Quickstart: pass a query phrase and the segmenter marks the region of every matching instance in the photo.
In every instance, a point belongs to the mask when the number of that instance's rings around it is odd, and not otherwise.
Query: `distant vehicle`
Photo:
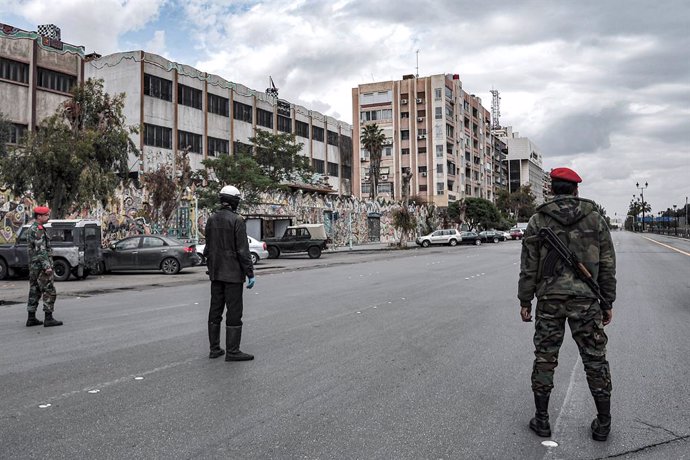
[[[461,242],[461,233],[455,229],[440,229],[442,230],[437,230],[427,235],[417,237],[415,241],[417,245],[424,247],[428,247],[433,244],[441,244],[455,246]]]
[[[259,241],[248,235],[249,248],[253,264],[257,264],[260,260],[269,258],[269,256],[266,243],[262,241]],[[200,259],[200,264],[206,264],[206,261],[203,255],[203,252],[205,247],[205,243],[203,244],[197,244],[196,247],[197,254]]]
[[[482,243],[481,237],[475,232],[467,231],[461,233],[461,239],[460,244],[468,244],[481,245]]]
[[[323,224],[301,224],[303,225],[290,226],[286,229],[282,237],[270,238],[265,239],[269,258],[278,258],[283,253],[293,253],[306,252],[310,258],[319,258],[323,250],[327,249],[328,238]]]
[[[515,227],[510,229],[510,235],[511,239],[516,240],[520,240],[524,236],[524,232],[521,228]]]
[[[498,243],[500,241],[505,241],[506,239],[505,235],[502,231],[490,230],[486,230],[488,231],[483,231],[479,233],[480,239],[481,237],[482,242],[486,243],[490,242],[494,243]]]
[[[101,248],[101,227],[99,222],[91,220],[75,219],[67,219],[63,220],[50,220],[45,225],[47,234],[51,241],[54,277],[56,281],[67,281],[71,275],[80,280],[86,277],[90,274],[98,271],[99,265],[102,261]],[[27,275],[29,270],[28,244],[27,240],[29,225],[24,225],[21,230],[16,242],[12,244],[0,245],[0,280],[4,279],[11,275]]]
[[[167,274],[175,274],[187,267],[191,267],[198,264],[199,260],[194,244],[187,244],[175,238],[159,235],[140,235],[126,238],[111,244],[108,249],[103,249],[103,259],[102,272],[129,270],[160,270]]]

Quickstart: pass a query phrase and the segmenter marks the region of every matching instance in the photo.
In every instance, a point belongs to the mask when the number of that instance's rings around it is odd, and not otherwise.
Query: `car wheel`
[[[421,247],[425,247],[425,248],[430,246],[430,244],[429,240],[424,240],[421,245],[423,246]]]
[[[69,279],[70,275],[70,268],[69,263],[62,259],[54,260],[53,267],[54,279],[57,281],[65,281]]]
[[[269,258],[274,259],[280,258],[279,257],[280,255],[280,251],[277,247],[273,246],[269,246],[267,250],[268,250]]]
[[[204,257],[202,253],[197,253],[200,259],[199,265],[206,265],[207,262],[205,257]]]
[[[313,246],[308,249],[308,254],[310,258],[315,259],[319,258],[321,255],[321,250],[320,248],[316,246]]]
[[[258,255],[256,253],[252,252],[251,255],[252,264],[254,265],[258,263],[260,259]]]
[[[168,275],[177,274],[180,270],[180,264],[178,260],[174,258],[170,257],[165,259],[161,262],[161,269],[164,273]]]
[[[8,276],[8,268],[6,262],[2,259],[0,259],[0,280],[5,280]]]
[[[481,246],[482,242],[480,239],[476,239],[475,241],[475,245],[479,246],[480,244]]]
[[[494,237],[493,240],[494,243],[498,243],[499,241],[500,240],[496,237]]]
[[[457,244],[457,240],[453,239],[452,238],[449,242],[449,245],[452,246],[456,246]]]

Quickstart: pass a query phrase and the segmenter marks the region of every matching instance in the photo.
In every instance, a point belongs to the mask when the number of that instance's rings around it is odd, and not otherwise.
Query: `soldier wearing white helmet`
[[[227,185],[222,188],[219,194],[221,208],[210,217],[206,226],[206,244],[203,255],[207,260],[208,272],[211,283],[211,297],[208,322],[208,329],[210,348],[209,358],[217,358],[226,353],[225,361],[241,361],[252,360],[254,356],[240,351],[239,347],[242,333],[243,293],[243,282],[247,279],[247,288],[251,289],[255,282],[253,266],[249,249],[245,222],[236,212],[241,199],[241,193],[235,186]],[[227,305],[226,328],[226,344],[227,354],[220,346],[220,335],[223,313]]]

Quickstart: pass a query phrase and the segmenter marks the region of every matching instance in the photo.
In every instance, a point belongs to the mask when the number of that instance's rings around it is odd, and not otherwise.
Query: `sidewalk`
[[[335,247],[331,246],[324,253],[340,252],[338,253],[346,252],[366,252],[392,250],[397,250],[402,249],[394,243],[370,242],[368,243],[355,245],[354,243],[351,247],[347,245]],[[411,249],[420,247],[413,241],[408,241],[405,249]]]

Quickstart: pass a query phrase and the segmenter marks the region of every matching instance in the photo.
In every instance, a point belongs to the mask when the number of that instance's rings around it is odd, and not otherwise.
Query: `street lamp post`
[[[640,191],[641,195],[642,207],[642,231],[644,234],[645,228],[645,211],[644,190],[648,187],[648,183],[646,181],[643,187],[639,185],[641,184],[637,183],[636,182],[636,186]]]
[[[677,237],[678,229],[678,219],[677,206],[675,203],[673,206],[674,212],[675,222],[675,226],[674,233]]]

